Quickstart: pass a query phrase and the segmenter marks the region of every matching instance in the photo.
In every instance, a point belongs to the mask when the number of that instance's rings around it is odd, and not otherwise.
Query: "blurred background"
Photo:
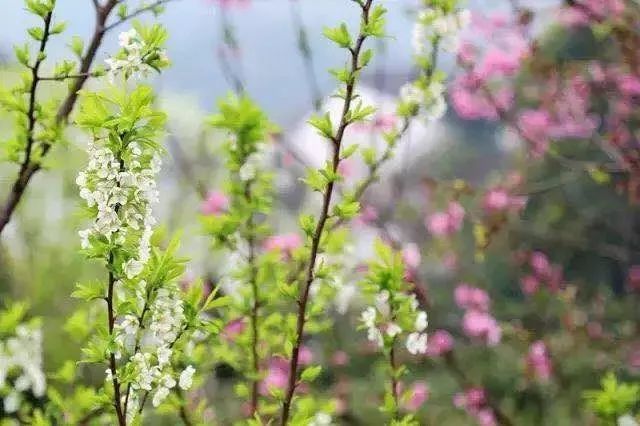
[[[527,160],[515,135],[497,122],[463,120],[451,108],[441,122],[414,122],[393,160],[383,169],[381,181],[367,194],[365,204],[375,210],[384,226],[359,228],[351,251],[360,262],[370,258],[372,241],[382,233],[390,234],[403,248],[418,247],[421,255],[416,279],[427,291],[432,328],[446,331],[455,341],[455,357],[420,360],[414,379],[429,383],[429,399],[419,414],[422,424],[466,425],[477,421],[452,405],[452,396],[474,387],[484,388],[516,425],[578,425],[597,424],[583,404],[583,390],[597,387],[601,376],[611,370],[630,380],[637,380],[640,352],[638,297],[629,287],[629,272],[639,259],[637,207],[608,180],[589,173],[577,173],[554,159]],[[198,219],[206,193],[219,189],[224,176],[220,153],[222,136],[203,125],[206,116],[216,111],[215,101],[232,90],[244,89],[281,128],[282,143],[273,149],[278,200],[274,226],[280,234],[297,232],[296,214],[317,205],[318,200],[298,183],[306,164],[320,164],[326,150],[305,121],[316,108],[332,110],[336,105],[329,97],[336,83],[326,70],[342,63],[344,55],[322,36],[322,28],[344,20],[351,26],[358,22],[351,3],[343,0],[260,0],[231,2],[181,0],[170,3],[159,19],[169,29],[168,55],[174,65],[153,81],[159,93],[158,105],[170,115],[165,143],[168,151],[160,180],[161,202],[157,211],[166,233],[182,232],[182,253],[190,259],[186,280],[202,277],[217,283],[226,259],[212,255]],[[85,134],[70,133],[67,144],[58,148],[45,164],[47,170],[36,177],[0,244],[0,306],[21,298],[30,301],[33,314],[45,318],[45,364],[50,371],[79,352],[75,345],[61,345],[66,335],[64,325],[76,303],[68,297],[77,281],[94,276],[100,268],[79,256],[77,230],[82,228],[75,178],[84,161]],[[444,209],[452,196],[464,204],[483,198],[484,188],[507,183],[508,171],[516,170],[527,184],[528,203],[521,215],[487,245],[478,262],[477,221],[470,206],[463,233],[456,238],[457,257],[451,258],[452,247],[431,237],[425,225],[426,214]],[[392,116],[399,89],[415,72],[412,63],[412,34],[416,1],[387,0],[389,38],[374,46],[377,54],[360,90],[364,98]],[[539,41],[539,57],[558,62],[599,58],[607,54],[606,43],[586,31],[565,30],[553,24],[560,1],[538,0],[520,3],[536,16],[531,29]],[[463,281],[485,289],[491,296],[493,313],[502,326],[503,343],[490,349],[466,340],[459,326],[462,314],[453,301],[454,289]],[[372,358],[364,357],[346,367],[346,380],[334,371],[322,380],[329,394],[342,385],[350,387],[345,397],[351,414],[345,424],[377,424],[375,394],[369,384],[381,376]],[[33,24],[18,0],[10,0],[0,12],[0,83],[8,87],[17,77],[11,46],[23,42],[26,28]],[[353,334],[360,307],[356,296],[347,297],[346,321],[318,345],[328,354],[345,347],[358,354],[363,339]],[[542,252],[551,269],[560,270],[559,291],[524,294],[521,280],[529,274],[528,256]],[[91,1],[58,0],[57,17],[68,22],[66,34],[88,37],[94,24]],[[553,372],[551,380],[535,380],[527,356],[531,343],[542,338],[550,349]],[[468,0],[468,7],[476,13],[488,15],[510,12],[512,2],[497,0]],[[563,146],[564,153],[597,162],[600,155],[571,144]],[[380,134],[355,129],[348,136],[380,147]],[[0,199],[16,173],[14,166],[0,166]],[[117,33],[109,34],[97,58],[101,61],[117,48]],[[460,72],[453,55],[443,57],[439,66],[453,78]],[[52,56],[67,57],[66,36],[52,43]],[[219,387],[215,397],[225,401],[224,387]],[[52,85],[46,88],[54,95],[61,87]],[[467,192],[455,186],[463,178]],[[353,177],[363,171],[353,164]],[[0,114],[0,129],[8,123]],[[224,375],[212,380],[233,380]]]

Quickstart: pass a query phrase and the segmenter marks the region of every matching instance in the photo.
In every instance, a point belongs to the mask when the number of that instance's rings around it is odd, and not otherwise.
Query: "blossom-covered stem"
[[[122,426],[126,426],[126,420],[121,402],[121,391],[119,382],[117,376],[117,371],[115,354],[111,351],[109,359],[109,367],[111,371],[112,381],[114,392],[114,405],[119,425]],[[113,252],[110,252],[108,262],[109,273],[108,276],[108,285],[106,303],[107,301],[108,326],[109,334],[113,337],[115,324],[114,303],[114,296],[115,278],[112,271],[114,259]]]
[[[298,309],[295,341],[292,351],[288,376],[287,386],[282,406],[280,425],[285,426],[289,419],[291,405],[297,382],[299,352],[303,342],[306,317],[306,310],[311,286],[314,280],[315,269],[320,243],[328,217],[335,183],[332,179],[327,184],[323,194],[323,202],[320,215],[313,234],[310,253],[307,266],[306,277],[303,285],[302,294],[298,302]],[[352,77],[346,85],[346,90],[344,98],[344,103],[339,126],[335,135],[331,138],[333,153],[331,165],[333,173],[337,173],[340,160],[340,153],[343,137],[350,122],[348,117],[354,96],[356,74],[361,68],[359,64],[360,53],[367,36],[362,30],[354,45],[349,48],[351,55],[351,69]],[[362,9],[362,19],[364,26],[369,23],[369,13],[374,0],[367,0],[363,3],[359,3]]]

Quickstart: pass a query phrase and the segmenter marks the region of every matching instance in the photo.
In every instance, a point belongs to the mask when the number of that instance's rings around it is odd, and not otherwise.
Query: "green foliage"
[[[585,391],[584,398],[588,408],[594,412],[603,420],[614,424],[617,418],[634,411],[640,401],[640,385],[636,384],[619,383],[614,373],[608,373],[601,381],[601,389]]]

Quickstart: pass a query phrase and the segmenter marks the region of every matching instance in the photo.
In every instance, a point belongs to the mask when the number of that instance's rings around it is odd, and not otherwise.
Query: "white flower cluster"
[[[428,86],[425,89],[420,82],[408,83],[403,86],[400,91],[400,97],[403,102],[409,103],[414,105],[420,109],[420,114],[430,121],[437,121],[443,117],[447,110],[447,104],[444,96],[445,92],[445,87],[443,83],[437,80],[431,79]]]
[[[127,77],[141,78],[147,76],[153,69],[146,61],[150,56],[155,55],[159,57],[162,62],[168,62],[165,49],[157,49],[157,51],[151,51],[135,29],[130,29],[129,31],[123,32],[119,35],[119,44],[122,50],[115,56],[106,59],[105,61],[109,68],[108,75],[112,82],[119,74],[123,74]]]
[[[459,32],[470,23],[471,13],[467,10],[461,10],[450,13],[446,13],[438,8],[427,8],[419,13],[418,17],[413,30],[413,51],[417,58],[424,58],[428,60],[430,67],[434,67],[429,56],[433,53],[431,49],[436,49],[436,42],[446,50],[452,51],[457,48]],[[434,70],[430,68],[428,81],[420,80],[407,84],[401,88],[400,95],[401,101],[414,106],[427,120],[432,121],[438,120],[443,117],[447,110],[447,106],[444,95],[445,87],[441,78],[434,75]]]
[[[15,335],[0,343],[0,391],[7,391],[3,401],[3,408],[6,413],[16,412],[20,407],[22,399],[22,392],[30,391],[36,397],[44,396],[46,389],[46,379],[43,371],[42,348],[42,331],[38,328],[25,325],[20,325],[16,328]],[[10,376],[13,383],[10,383]]]
[[[143,151],[137,143],[131,143],[119,157],[106,146],[94,141],[88,145],[89,161],[85,170],[79,173],[76,182],[80,189],[80,194],[89,208],[96,208],[97,214],[92,227],[79,231],[82,249],[92,249],[91,237],[103,236],[110,242],[122,245],[131,234],[137,239],[137,258],[128,259],[122,266],[127,278],[131,280],[141,273],[150,256],[150,240],[152,233],[152,228],[156,221],[152,214],[152,204],[158,201],[155,177],[160,169],[161,160],[155,152],[149,159],[150,154]]]
[[[131,358],[129,362],[136,374],[132,381],[132,391],[127,408],[128,416],[135,416],[138,410],[139,400],[138,391],[145,391],[153,394],[152,405],[158,407],[177,384],[182,390],[188,390],[192,385],[193,376],[195,369],[190,365],[185,368],[177,378],[171,363],[171,358],[173,354],[173,345],[183,329],[185,318],[184,314],[183,303],[177,291],[171,291],[165,288],[159,288],[148,314],[149,321],[144,329],[140,328],[138,318],[133,315],[126,315],[122,321],[115,326],[116,336],[115,340],[120,347],[120,351],[131,350],[138,346],[138,350]],[[106,369],[107,380],[112,380],[111,369]],[[142,279],[142,285],[146,285]]]
[[[309,426],[329,426],[333,424],[332,419],[332,417],[328,414],[324,412],[318,412],[314,417],[308,425]]]
[[[428,49],[433,47],[433,42],[437,39],[444,49],[450,51],[454,51],[457,47],[461,30],[468,26],[471,21],[471,12],[466,9],[455,11],[452,13],[445,13],[442,9],[436,8],[427,8],[419,13],[412,32],[412,42],[414,54],[418,56],[426,56],[432,52]]]
[[[384,337],[382,328],[388,336],[392,338],[399,335],[404,331],[401,326],[391,319],[392,314],[389,302],[390,295],[387,290],[383,290],[375,296],[375,306],[369,306],[361,313],[361,320],[366,328],[368,340],[375,343],[379,347],[384,347]],[[427,347],[427,334],[423,332],[426,330],[428,324],[426,312],[418,310],[418,303],[414,295],[410,295],[409,300],[411,311],[416,314],[414,329],[407,337],[406,346],[408,351],[412,354],[422,354],[426,353]],[[378,313],[380,316],[380,322],[378,319]]]
[[[425,354],[427,350],[427,335],[425,331],[428,325],[427,312],[419,310],[417,313],[414,326],[414,331],[408,335],[406,345],[408,352],[414,355],[421,354]]]

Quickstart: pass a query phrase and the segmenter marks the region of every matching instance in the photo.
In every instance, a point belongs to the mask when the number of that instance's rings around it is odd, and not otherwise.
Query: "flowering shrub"
[[[385,106],[367,92],[366,77],[377,64],[381,44],[398,42],[387,29],[387,3],[377,0],[344,1],[358,18],[323,29],[325,41],[343,55],[343,62],[329,71],[333,79],[332,101],[324,104],[314,69],[316,57],[297,1],[289,4],[311,97],[312,113],[304,125],[316,133],[322,146],[306,157],[297,151],[306,141],[292,141],[254,99],[242,71],[241,41],[232,18],[253,8],[250,0],[211,1],[220,17],[221,44],[217,56],[233,93],[220,97],[211,116],[186,113],[157,94],[151,79],[172,65],[165,45],[170,35],[161,23],[141,17],[160,14],[172,0],[144,1],[94,0],[95,29],[87,40],[74,36],[67,40],[73,59],[52,60],[50,43],[66,32],[55,0],[23,0],[36,25],[28,29],[27,43],[15,47],[16,64],[0,91],[4,183],[9,182],[0,212],[0,424],[48,425],[233,424],[251,425],[424,424],[518,425],[523,424],[637,424],[640,347],[635,303],[639,287],[637,106],[640,98],[639,5],[630,1],[568,1],[556,7],[552,18],[518,2],[505,2],[503,12],[472,11],[456,0],[420,0],[409,7],[413,71]],[[429,141],[437,136],[435,122],[466,135],[463,142],[448,141],[457,132],[447,132],[445,153],[409,144],[418,129]],[[64,209],[36,208],[39,174],[47,179],[46,197]],[[495,152],[478,154],[482,131],[489,129]],[[102,47],[117,29],[117,48]],[[449,56],[454,67],[440,63]]]

